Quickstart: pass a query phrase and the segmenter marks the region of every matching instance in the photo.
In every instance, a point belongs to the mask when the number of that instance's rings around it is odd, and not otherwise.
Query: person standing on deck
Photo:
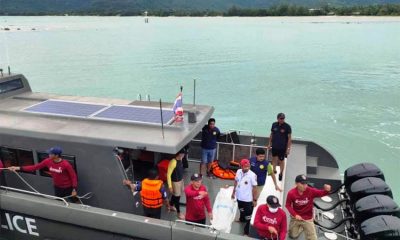
[[[328,195],[331,190],[331,185],[325,184],[323,190],[316,189],[307,185],[308,181],[307,177],[304,175],[298,175],[295,180],[296,186],[288,192],[286,201],[286,205],[285,205],[291,216],[289,227],[289,234],[290,238],[297,239],[304,230],[306,240],[317,240],[316,230],[315,229],[313,217],[313,210],[314,198],[322,197]]]
[[[37,164],[29,166],[25,166],[21,167],[13,166],[9,167],[9,170],[13,171],[17,171],[21,170],[31,172],[45,168],[47,168],[51,175],[53,180],[55,196],[63,198],[69,196],[75,197],[77,194],[76,190],[77,186],[77,177],[75,172],[73,168],[69,162],[61,158],[62,150],[60,147],[54,147],[48,150],[49,157]]]
[[[235,195],[238,203],[238,207],[240,212],[240,216],[239,221],[241,222],[245,222],[244,235],[249,235],[249,230],[251,217],[253,208],[257,203],[257,175],[250,170],[250,163],[248,159],[242,159],[240,163],[241,169],[237,170],[235,178],[234,187],[231,198],[234,199]]]
[[[272,150],[272,159],[273,169],[274,173],[277,173],[276,168],[279,159],[280,172],[279,175],[279,181],[282,181],[283,174],[285,166],[285,161],[284,163],[285,158],[289,155],[291,146],[291,135],[292,133],[291,126],[285,122],[285,114],[280,112],[277,116],[277,121],[272,124],[270,137],[269,138],[268,148]]]
[[[276,196],[271,195],[267,197],[266,205],[260,205],[257,210],[254,221],[254,226],[256,229],[259,236],[264,240],[270,240],[274,239],[285,240],[287,233],[287,218],[286,214],[282,209],[278,199]]]
[[[167,181],[169,190],[172,195],[171,197],[170,204],[171,205],[170,210],[173,211],[177,211],[177,215],[179,219],[184,219],[184,215],[180,213],[180,199],[183,189],[183,167],[182,160],[185,155],[185,151],[183,149],[176,153],[175,158],[174,158],[169,162],[167,172]]]
[[[158,179],[158,171],[153,168],[149,170],[148,177],[138,184],[134,184],[128,180],[123,180],[123,184],[129,186],[133,192],[137,191],[141,191],[141,199],[143,208],[144,216],[154,218],[161,219],[161,210],[164,202],[168,210],[170,208],[169,204],[166,191],[163,185],[163,181]]]
[[[214,118],[210,118],[207,125],[205,125],[202,129],[202,138],[201,143],[202,153],[202,157],[200,167],[200,175],[204,172],[206,172],[208,177],[212,178],[214,177],[212,173],[211,172],[211,165],[213,160],[214,162],[216,153],[217,141],[220,135],[220,131],[219,130],[215,125],[215,120]]]
[[[250,170],[254,172],[256,174],[257,178],[257,198],[256,196],[257,200],[261,192],[264,187],[266,181],[267,175],[271,175],[275,188],[276,191],[282,192],[281,188],[279,187],[277,183],[276,178],[271,165],[266,159],[265,150],[261,148],[257,148],[259,149],[256,149],[256,156],[254,156],[249,159],[250,160],[251,168]]]
[[[191,184],[185,188],[186,202],[186,213],[185,220],[196,223],[205,225],[206,221],[205,208],[211,221],[213,218],[211,205],[210,201],[206,187],[202,183],[202,175],[197,173],[196,173],[191,176]]]

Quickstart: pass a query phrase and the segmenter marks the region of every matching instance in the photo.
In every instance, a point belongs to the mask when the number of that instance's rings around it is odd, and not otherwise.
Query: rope
[[[79,199],[90,199],[93,195],[93,193],[91,192],[89,192],[81,196],[75,195],[77,196],[68,195],[70,196],[63,197],[64,199],[68,198],[75,197]]]
[[[8,170],[15,173],[21,180],[24,183],[32,190],[37,193],[41,193],[38,191],[25,180],[18,172],[9,170],[8,168],[0,168],[0,170]]]

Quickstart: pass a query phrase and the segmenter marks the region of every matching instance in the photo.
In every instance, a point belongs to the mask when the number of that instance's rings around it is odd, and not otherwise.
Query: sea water
[[[23,73],[29,80],[34,91],[67,94],[131,99],[136,100],[140,93],[143,99],[148,94],[152,100],[173,102],[182,84],[185,103],[193,103],[193,80],[196,79],[196,103],[215,105],[216,124],[221,130],[238,129],[249,130],[259,135],[269,135],[272,122],[276,120],[277,113],[284,112],[293,130],[293,137],[311,140],[325,147],[335,156],[342,171],[354,164],[362,162],[373,162],[382,169],[397,201],[400,197],[400,183],[397,177],[400,171],[400,18],[390,17],[289,17],[277,18],[207,17],[199,18],[179,17],[151,18],[147,25],[142,17],[0,17],[0,25],[9,27],[10,31],[0,31],[0,65],[5,69],[9,62],[13,72]]]

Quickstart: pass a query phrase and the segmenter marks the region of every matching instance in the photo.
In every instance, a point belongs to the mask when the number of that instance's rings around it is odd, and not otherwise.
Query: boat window
[[[0,94],[5,93],[12,91],[19,90],[17,89],[22,89],[24,87],[23,83],[21,79],[16,79],[9,81],[0,83]]]
[[[29,150],[17,149],[6,147],[2,147],[0,151],[0,157],[2,160],[5,167],[16,166],[25,166],[32,165],[34,164],[33,153],[33,152]],[[33,172],[25,172],[28,173],[36,175],[35,174],[37,173]],[[26,171],[21,171],[24,172]]]
[[[71,164],[77,174],[76,163],[76,157],[72,155],[64,154],[63,155],[62,153],[61,158],[66,160]],[[39,163],[48,158],[48,153],[46,152],[37,152],[38,160]],[[40,175],[42,176],[51,177],[51,176],[47,168],[40,170]]]

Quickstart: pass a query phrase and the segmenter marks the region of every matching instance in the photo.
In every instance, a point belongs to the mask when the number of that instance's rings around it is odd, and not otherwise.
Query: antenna
[[[193,106],[197,105],[196,104],[196,79],[193,79],[194,83],[193,87],[194,85],[193,103]]]
[[[161,97],[159,101],[160,105],[160,110],[161,124],[162,135],[163,139],[165,138],[164,133],[164,128],[163,119],[162,104]]]

